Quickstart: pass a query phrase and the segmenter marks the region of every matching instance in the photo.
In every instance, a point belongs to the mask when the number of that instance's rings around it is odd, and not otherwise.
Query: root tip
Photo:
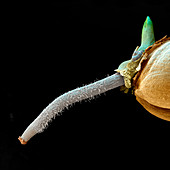
[[[27,143],[27,142],[19,136],[18,140],[19,140],[22,145],[28,144]]]

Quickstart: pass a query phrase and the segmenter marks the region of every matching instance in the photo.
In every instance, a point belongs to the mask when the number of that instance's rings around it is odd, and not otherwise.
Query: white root
[[[92,98],[95,96],[122,85],[124,85],[124,81],[122,76],[118,73],[116,73],[112,75],[103,79],[90,84],[79,88],[77,88],[62,95],[57,98],[44,109],[41,113],[27,128],[19,139],[22,144],[26,144],[28,140],[30,140],[35,134],[40,133],[47,127],[49,122],[57,115],[60,113],[66,108],[74,103],[79,102],[85,99]]]

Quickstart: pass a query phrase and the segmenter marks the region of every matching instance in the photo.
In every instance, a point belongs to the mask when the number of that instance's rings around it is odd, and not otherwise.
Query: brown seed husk
[[[170,51],[170,46],[169,41],[170,43],[170,38],[165,36],[161,39],[153,44],[153,45],[148,47],[145,51],[137,69],[138,69],[138,72],[133,79],[134,93],[138,102],[148,111],[152,114],[162,119],[170,121]]]

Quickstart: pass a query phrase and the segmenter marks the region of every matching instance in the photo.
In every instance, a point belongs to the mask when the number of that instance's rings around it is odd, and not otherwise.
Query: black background
[[[90,101],[78,103],[69,109],[64,111],[62,116],[57,117],[43,133],[37,135],[31,139],[27,145],[22,146],[17,139],[25,129],[50,102],[63,93],[86,84],[96,81],[114,73],[114,69],[116,69],[122,61],[130,59],[133,52],[137,45],[140,45],[140,39],[142,26],[147,16],[150,16],[154,24],[155,36],[157,40],[168,34],[170,29],[169,22],[168,4],[167,1],[156,2],[152,3],[147,1],[138,2],[120,1],[96,1],[84,0],[80,1],[61,1],[36,4],[25,3],[23,4],[9,3],[1,5],[2,11],[1,28],[2,42],[1,49],[1,98],[0,151],[0,170],[31,169],[73,169],[91,168],[95,169],[100,168],[105,169],[125,166],[135,168],[148,165],[149,162],[154,165],[160,164],[160,157],[166,161],[170,141],[169,137],[170,127],[170,123],[155,117],[149,113],[138,103],[133,95],[120,93],[119,88],[110,91]],[[158,151],[164,152],[159,155]]]

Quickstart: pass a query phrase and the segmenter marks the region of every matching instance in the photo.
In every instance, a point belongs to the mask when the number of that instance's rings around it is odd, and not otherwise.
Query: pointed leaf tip
[[[147,16],[146,21],[147,25],[152,25],[153,26],[152,20],[151,20],[149,16]]]
[[[149,16],[147,16],[146,20],[148,21],[152,21],[151,20]]]
[[[149,27],[154,27],[153,26],[153,25],[152,21],[148,15],[144,23],[143,28],[143,32],[145,28],[146,29],[149,29]],[[152,29],[153,29],[154,28],[152,28]]]

